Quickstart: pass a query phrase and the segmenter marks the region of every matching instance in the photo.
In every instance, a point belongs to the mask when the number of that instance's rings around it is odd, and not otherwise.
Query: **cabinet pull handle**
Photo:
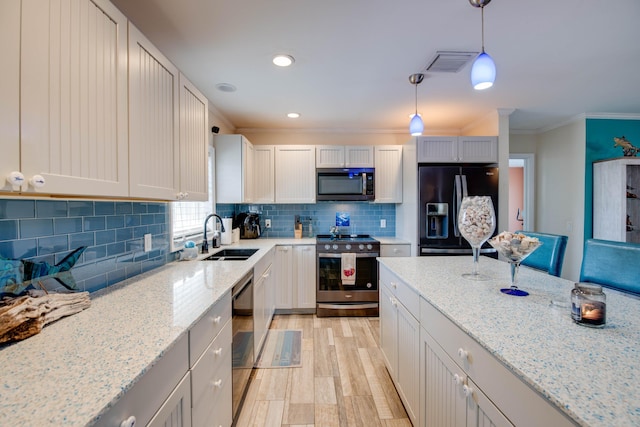
[[[223,383],[222,379],[215,380],[217,381],[212,382],[212,386],[219,389],[222,388],[222,383]]]
[[[468,351],[464,350],[463,348],[459,348],[458,351],[458,355],[460,359],[464,361],[468,361],[469,357],[469,355]]]

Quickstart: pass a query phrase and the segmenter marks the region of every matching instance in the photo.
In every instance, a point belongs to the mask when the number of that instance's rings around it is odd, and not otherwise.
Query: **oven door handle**
[[[341,258],[343,254],[337,253],[319,253],[317,254],[318,258]],[[356,253],[356,258],[375,258],[379,256],[379,254],[377,253]]]

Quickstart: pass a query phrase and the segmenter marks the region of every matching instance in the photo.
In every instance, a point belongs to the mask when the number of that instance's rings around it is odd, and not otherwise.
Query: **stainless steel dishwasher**
[[[233,332],[232,347],[233,356],[232,359],[232,384],[233,418],[235,423],[247,389],[249,384],[253,367],[255,362],[254,347],[253,297],[253,273],[251,272],[235,285],[232,290],[232,328]]]

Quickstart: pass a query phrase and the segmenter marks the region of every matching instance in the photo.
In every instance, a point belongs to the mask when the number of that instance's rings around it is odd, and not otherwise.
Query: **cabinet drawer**
[[[192,418],[192,423],[193,427],[230,427],[232,423],[232,374],[230,368],[226,377],[221,378],[222,382],[221,387],[208,387],[199,399],[193,399]]]
[[[231,317],[231,293],[227,292],[219,301],[215,303],[199,321],[189,330],[189,366],[193,367],[204,351]]]
[[[231,372],[232,344],[232,333],[230,321],[225,324],[222,330],[200,357],[192,369],[193,374],[192,385],[193,401],[196,402],[201,398],[203,394],[207,394],[213,387],[214,391],[220,388],[212,386],[214,382],[226,377],[227,373]]]
[[[410,244],[382,244],[380,247],[380,257],[406,257],[410,256]]]
[[[391,292],[392,295],[399,300],[416,319],[419,319],[420,305],[420,301],[418,292],[410,286],[405,283],[394,274],[385,268],[380,268],[380,281],[383,286],[387,286]]]
[[[575,425],[558,408],[545,399],[500,362],[483,347],[424,299],[420,297],[420,324],[436,341],[456,364],[463,369],[514,425],[528,427],[544,425],[563,426]]]
[[[258,281],[260,278],[266,271],[272,263],[274,258],[275,251],[275,247],[267,252],[261,259],[257,261],[254,267],[254,282]]]

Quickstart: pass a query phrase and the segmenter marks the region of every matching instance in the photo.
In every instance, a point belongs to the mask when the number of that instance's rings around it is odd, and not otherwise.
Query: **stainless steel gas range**
[[[376,258],[380,253],[380,243],[376,240],[367,235],[345,236],[318,235],[316,239],[317,265],[316,299],[317,303],[316,315],[320,317],[337,316],[378,316],[379,299],[378,290],[378,264]],[[343,265],[348,258],[355,261],[354,272],[355,280],[352,284],[347,280],[343,280]]]

